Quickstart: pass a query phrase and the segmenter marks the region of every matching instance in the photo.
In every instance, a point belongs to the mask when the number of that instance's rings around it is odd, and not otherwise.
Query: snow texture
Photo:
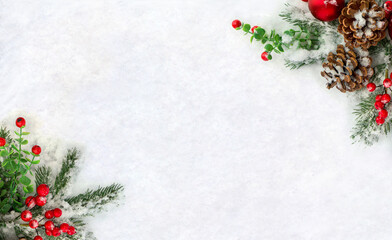
[[[261,47],[255,43],[250,46],[249,38],[232,29],[231,21],[237,18],[269,29],[277,20],[277,14],[285,2],[260,0],[228,1],[47,0],[0,1],[0,70],[3,105],[0,111],[4,123],[11,126],[18,115],[26,116],[29,130],[36,138],[30,143],[42,145],[46,161],[56,165],[50,156],[61,156],[67,146],[82,146],[84,158],[76,184],[75,193],[98,184],[105,185],[117,180],[126,185],[124,204],[90,220],[90,227],[99,239],[136,240],[249,240],[271,239],[278,240],[347,240],[391,239],[392,231],[392,180],[391,140],[385,140],[371,148],[358,144],[353,146],[349,136],[354,120],[351,114],[354,104],[345,94],[325,88],[325,81],[320,75],[321,65],[293,71],[284,68],[278,56],[268,63],[260,61]]]

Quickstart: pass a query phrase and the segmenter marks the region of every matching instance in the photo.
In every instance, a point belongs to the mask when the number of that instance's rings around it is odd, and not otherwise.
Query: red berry
[[[269,61],[269,57],[268,59],[269,53],[265,51],[265,53],[264,51],[261,55],[262,60],[267,61]]]
[[[37,196],[36,198],[35,196],[35,201],[37,206],[43,206],[45,205],[47,201],[46,197],[42,196]]]
[[[384,119],[379,116],[376,118],[376,123],[379,125],[381,125],[385,123],[385,119]]]
[[[44,239],[40,236],[36,236],[35,238],[34,236],[34,240],[42,240]]]
[[[308,2],[308,0],[301,0],[304,2]]]
[[[60,228],[56,227],[52,230],[52,235],[55,237],[57,237],[61,235],[61,231]]]
[[[380,95],[377,95],[375,99],[376,99],[376,103],[377,102],[381,101],[383,95],[382,94],[378,94]]]
[[[388,94],[383,94],[381,100],[381,102],[385,104],[390,102],[391,100],[391,96]]]
[[[32,196],[30,196],[26,198],[25,203],[28,208],[32,208],[36,205],[35,198]]]
[[[380,111],[378,116],[384,119],[386,119],[388,116],[388,111],[384,109]]]
[[[2,146],[6,145],[6,140],[4,138],[0,137],[0,146]]]
[[[29,226],[34,229],[38,227],[38,225],[39,225],[37,220],[34,219],[29,222]]]
[[[251,32],[254,33],[254,31],[257,27],[258,29],[258,26],[254,26],[251,28]]]
[[[46,184],[42,184],[38,186],[37,189],[37,193],[39,196],[43,196],[44,197],[48,195],[49,193],[49,188]]]
[[[55,226],[53,222],[52,221],[49,221],[45,222],[45,229],[48,230],[53,230]]]
[[[232,23],[232,27],[236,29],[237,28],[241,27],[242,24],[241,21],[237,20],[234,20]]]
[[[367,85],[367,89],[370,93],[371,92],[375,91],[376,87],[377,86],[373,83],[368,83]]]
[[[52,236],[52,231],[48,230],[45,230],[46,235],[48,236]]]
[[[375,101],[375,108],[378,110],[380,110],[384,108],[384,104],[381,102],[377,101],[376,103]]]
[[[32,153],[36,155],[39,155],[41,152],[41,147],[37,145],[36,145],[32,147]]]
[[[48,219],[52,219],[54,215],[52,210],[49,210],[45,212],[45,217]]]
[[[388,12],[392,12],[392,1],[386,1],[384,4],[384,10]]]
[[[29,222],[32,218],[32,213],[28,210],[26,210],[22,212],[21,215],[21,219],[26,222]]]
[[[71,225],[68,229],[67,233],[70,235],[74,235],[76,232],[75,228],[72,226]]]
[[[392,86],[392,80],[387,78],[387,79],[384,80],[383,84],[385,88],[388,88]]]
[[[20,128],[24,127],[26,124],[26,122],[24,118],[20,117],[18,118],[17,118],[16,122],[16,126]]]
[[[57,218],[61,217],[62,213],[62,210],[58,208],[57,208],[53,210],[54,216]]]
[[[67,232],[69,228],[69,225],[66,223],[62,223],[60,226],[60,230],[63,232]]]

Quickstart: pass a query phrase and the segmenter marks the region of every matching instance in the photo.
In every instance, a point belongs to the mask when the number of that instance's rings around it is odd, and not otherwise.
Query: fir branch
[[[0,130],[0,137],[4,138],[5,140],[6,138],[6,142],[9,144],[13,142],[13,140],[11,136],[10,130],[9,130],[5,127],[1,127]]]
[[[49,185],[51,173],[51,167],[41,166],[37,168],[35,172],[35,182],[36,186],[38,186],[42,184],[47,184],[49,187],[50,189],[50,183]]]
[[[67,154],[64,160],[63,160],[61,169],[55,180],[54,187],[53,195],[56,195],[60,193],[66,188],[70,181],[71,177],[70,172],[76,167],[76,163],[77,161],[80,157],[80,152],[75,148],[68,150]]]
[[[75,205],[78,207],[80,206],[86,208],[90,211],[95,210],[101,210],[102,206],[113,201],[117,199],[119,195],[124,189],[122,185],[118,184],[113,184],[106,187],[99,187],[95,190],[88,190],[84,193],[76,196],[65,199],[65,201],[74,207]],[[89,213],[84,215],[90,215]]]

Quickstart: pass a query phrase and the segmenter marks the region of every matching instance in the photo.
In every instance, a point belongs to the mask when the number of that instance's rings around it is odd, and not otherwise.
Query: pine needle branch
[[[101,210],[102,206],[113,201],[117,199],[119,195],[124,189],[122,185],[118,184],[113,184],[106,187],[99,187],[95,190],[88,190],[84,193],[76,196],[65,199],[65,201],[69,203],[72,207],[76,206],[79,207],[83,207],[89,210],[90,214],[92,210]],[[90,215],[89,213],[84,215]]]
[[[62,192],[68,185],[70,181],[71,177],[71,171],[76,167],[76,163],[77,161],[80,157],[80,152],[75,148],[68,150],[67,154],[64,160],[63,161],[61,169],[55,180],[54,186],[54,190],[53,194],[56,195]]]
[[[51,168],[49,167],[44,166],[40,166],[36,169],[35,176],[35,182],[36,186],[38,186],[42,184],[46,184],[49,185],[51,174]],[[49,187],[50,189],[50,186]]]

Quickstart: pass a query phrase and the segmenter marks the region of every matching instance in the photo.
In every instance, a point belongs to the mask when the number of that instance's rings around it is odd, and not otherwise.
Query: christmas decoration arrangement
[[[0,129],[0,240],[9,240],[18,239],[23,240],[64,239],[95,239],[94,234],[86,229],[85,217],[91,216],[103,209],[106,204],[115,203],[123,189],[121,185],[115,184],[105,187],[101,187],[76,195],[70,195],[71,181],[74,176],[81,153],[76,149],[69,149],[61,163],[61,167],[55,175],[51,167],[43,165],[40,161],[41,147],[37,145],[26,151],[28,144],[27,137],[30,133],[23,131],[26,125],[25,119],[21,117],[15,121],[18,131],[14,131],[15,137],[11,137],[11,131],[4,127]]]
[[[378,141],[381,136],[386,136],[391,132],[392,118],[388,117],[391,110],[391,100],[392,74],[388,75],[392,59],[392,44],[391,40],[392,34],[392,1],[374,0],[296,0],[286,4],[284,10],[279,14],[283,21],[282,30],[271,29],[257,25],[252,25],[234,19],[231,27],[250,35],[250,43],[258,42],[263,48],[261,55],[262,61],[270,61],[279,54],[285,61],[285,65],[291,69],[297,69],[309,65],[320,68],[321,73],[319,79],[325,81],[327,89],[340,91],[359,101],[358,106],[353,110],[356,122],[353,128],[352,139],[370,145]]]

